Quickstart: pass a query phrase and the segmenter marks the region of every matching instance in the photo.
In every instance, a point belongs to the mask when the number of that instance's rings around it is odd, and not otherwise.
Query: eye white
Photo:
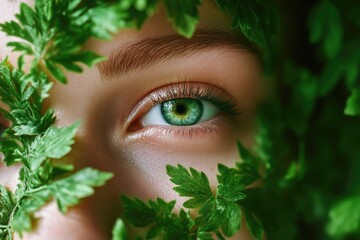
[[[161,104],[158,104],[153,107],[142,117],[141,122],[143,126],[158,125],[172,125],[168,123],[167,123],[163,116],[161,112]],[[207,121],[211,119],[215,116],[220,112],[220,109],[212,103],[208,101],[203,100],[199,100],[203,106],[203,109],[202,114],[198,122],[196,123],[199,123]]]

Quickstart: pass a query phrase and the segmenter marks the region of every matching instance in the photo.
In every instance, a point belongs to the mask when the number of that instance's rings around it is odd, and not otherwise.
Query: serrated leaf
[[[20,205],[22,209],[25,213],[31,214],[34,213],[42,207],[49,201],[51,196],[51,192],[47,189],[42,189],[44,190],[35,191],[29,194],[28,195],[27,197],[21,200]]]
[[[89,196],[93,194],[94,192],[93,188],[95,187],[104,185],[106,181],[112,178],[113,174],[96,170],[91,168],[85,168],[66,178],[56,181],[52,183],[45,188],[49,190],[56,201],[61,212],[66,213],[68,207],[78,204],[81,199]]]
[[[218,170],[220,174],[221,175],[217,175],[219,184],[217,188],[217,195],[229,201],[236,201],[244,199],[247,196],[241,191],[243,191],[247,183],[243,181],[243,177],[239,174],[239,172],[234,169],[230,169],[224,165],[220,164],[218,166]]]
[[[23,3],[21,3],[20,6],[20,14],[17,15],[17,17],[23,24],[30,25],[30,26],[35,24],[34,18],[35,16],[35,14],[32,8],[30,8],[27,4]]]
[[[237,204],[233,202],[227,202],[226,205],[225,215],[226,215],[224,222],[221,226],[223,233],[226,237],[231,237],[235,235],[240,229],[241,228],[242,216],[242,212],[238,204]]]
[[[213,197],[213,194],[211,190],[207,176],[202,172],[200,172],[192,168],[188,170],[180,164],[176,167],[167,165],[166,170],[167,168],[167,173],[170,177],[170,181],[177,185],[177,186],[173,188],[176,192],[178,192],[180,196],[190,197],[190,199],[185,202],[184,206],[188,208],[195,208],[200,207],[209,199]]]
[[[212,198],[207,201],[199,211],[200,216],[199,216],[195,219],[195,223],[200,226],[203,231],[209,232],[216,231],[221,225],[224,220],[225,216],[225,211],[224,204],[223,206],[224,201],[220,199]]]
[[[37,136],[33,142],[28,147],[23,155],[25,159],[31,170],[35,171],[43,162],[46,158],[50,158],[59,159],[66,155],[71,149],[70,145],[71,146],[74,142],[73,138],[74,138],[76,131],[79,126],[79,123],[76,123],[69,127],[55,128],[57,127],[51,127],[42,135]]]
[[[0,186],[0,225],[7,225],[9,221],[11,214],[15,206],[15,197],[12,192],[11,192],[1,185]]]
[[[24,52],[24,53],[29,55],[33,54],[33,49],[32,51],[31,45],[27,44],[28,43],[16,42],[8,42],[7,45],[8,46],[12,48],[14,52],[15,51]]]
[[[57,65],[50,61],[45,61],[45,65],[48,70],[54,78],[55,79],[59,81],[59,82],[64,84],[67,83],[67,79],[62,69]]]
[[[134,198],[130,198],[126,196],[122,196],[121,199],[123,203],[124,209],[124,215],[127,221],[128,221],[133,225],[137,227],[144,227],[156,221],[156,212],[150,207],[142,201],[140,199]]]
[[[20,206],[16,212],[11,222],[11,227],[12,227],[14,231],[18,232],[20,235],[24,232],[30,232],[32,229],[31,219],[28,213],[26,213]]]

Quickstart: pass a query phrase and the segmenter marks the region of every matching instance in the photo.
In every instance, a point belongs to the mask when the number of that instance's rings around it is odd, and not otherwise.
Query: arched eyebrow
[[[202,51],[217,48],[229,48],[242,51],[246,50],[257,54],[257,48],[241,35],[234,35],[224,31],[200,29],[194,35],[191,39],[187,39],[178,35],[172,35],[156,38],[145,39],[127,46],[120,46],[113,52],[110,55],[106,61],[102,62],[97,65],[102,79],[107,80],[122,76],[134,71],[151,67],[162,61],[170,59],[169,58],[190,56],[200,51]]]

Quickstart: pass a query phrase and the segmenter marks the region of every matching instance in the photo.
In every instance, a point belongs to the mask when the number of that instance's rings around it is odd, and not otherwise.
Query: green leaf
[[[35,23],[34,19],[35,15],[34,11],[28,5],[24,3],[21,3],[20,6],[20,14],[18,14],[16,15],[20,22],[21,22],[25,25],[30,25],[30,26],[35,24]]]
[[[320,1],[312,10],[309,17],[308,24],[310,32],[310,43],[316,43],[321,42],[321,43],[325,57],[329,59],[334,58],[340,49],[342,44],[343,38],[343,27],[340,15],[338,9],[334,4],[329,1]]]
[[[220,174],[220,175],[217,176],[219,184],[217,188],[217,195],[229,201],[236,201],[244,199],[247,196],[241,191],[243,191],[247,183],[246,181],[245,184],[243,178],[239,173],[239,172],[234,169],[230,169],[224,165],[220,164],[218,166],[218,170]]]
[[[32,119],[25,118],[25,121],[20,121],[22,117],[32,110],[30,109],[27,111],[12,111],[12,115],[16,118],[17,124],[12,127],[13,132],[14,130],[14,135],[18,136],[29,135],[27,136],[32,136],[44,133],[51,125],[55,122],[54,111],[50,109],[39,119],[34,120]]]
[[[8,167],[18,161],[21,161],[21,158],[19,158],[16,156],[16,152],[14,152],[14,149],[19,149],[20,147],[18,143],[15,140],[11,139],[1,139],[0,144],[0,151],[3,155],[3,157],[2,161],[4,161]]]
[[[212,198],[207,201],[199,211],[200,216],[199,216],[195,219],[195,223],[200,226],[202,230],[207,232],[211,232],[215,231],[220,227],[224,220],[226,215],[225,216],[226,206],[223,204],[227,203],[224,200],[215,198]]]
[[[59,66],[50,61],[45,61],[45,65],[46,67],[49,71],[53,77],[55,79],[64,84],[67,83],[67,80],[65,75],[63,71],[64,70],[61,70]]]
[[[195,208],[203,206],[210,198],[213,198],[213,194],[210,187],[208,178],[203,172],[199,172],[191,167],[188,171],[186,168],[179,164],[177,167],[167,165],[166,170],[167,168],[167,173],[170,177],[170,181],[177,185],[177,186],[173,188],[176,192],[178,192],[180,196],[189,197],[191,198],[185,202],[184,206],[188,208]]]
[[[27,44],[28,43],[16,42],[9,42],[8,41],[7,46],[12,47],[13,51],[16,51],[23,52],[28,55],[32,55],[34,53],[32,49],[31,45]]]
[[[212,234],[211,232],[199,231],[197,234],[197,238],[195,239],[200,240],[213,240],[214,238],[213,239]]]
[[[266,44],[265,34],[268,34],[268,20],[266,15],[263,10],[263,6],[256,1],[248,1],[226,0],[216,0],[218,6],[232,17],[232,26],[234,29],[239,28],[248,40],[254,43],[263,48]]]
[[[351,93],[351,96],[348,98],[344,112],[347,115],[353,116],[358,115],[360,115],[360,88],[354,88]]]
[[[10,221],[10,216],[15,206],[15,197],[12,192],[11,192],[4,187],[0,185],[0,225],[8,225],[9,219]]]
[[[153,239],[157,237],[164,229],[164,227],[163,226],[159,224],[156,224],[152,226],[146,235],[145,239]]]
[[[330,236],[340,237],[344,237],[348,234],[353,233],[358,231],[360,227],[360,195],[355,195],[357,196],[352,196],[341,200],[331,207],[329,214],[329,221],[326,228],[327,232]]]
[[[262,225],[258,218],[249,210],[245,208],[242,209],[243,211],[247,227],[249,230],[252,236],[257,240],[263,240],[264,234],[264,230]]]
[[[63,157],[71,150],[71,146],[74,142],[73,138],[74,138],[76,131],[80,124],[81,123],[76,123],[69,127],[56,128],[52,126],[42,135],[37,136],[34,140],[28,147],[23,155],[24,159],[29,166],[31,170],[35,171],[47,158],[59,159]]]
[[[117,219],[113,229],[112,232],[112,240],[125,240],[126,238],[126,230],[125,225],[122,219],[118,218],[120,219]]]
[[[156,212],[150,207],[138,198],[130,198],[126,196],[122,196],[121,199],[123,203],[124,209],[124,215],[127,221],[131,223],[133,225],[137,227],[144,227],[156,221]]]
[[[239,181],[241,180],[241,185],[243,186],[247,186],[251,184],[257,180],[261,178],[259,174],[259,167],[260,161],[261,160],[256,157],[239,142],[237,142],[237,145],[238,149],[241,159],[240,161],[236,162],[236,167],[237,173],[232,170],[230,171],[235,178],[239,178],[235,176],[237,175],[235,174],[242,176],[240,177],[242,178],[237,180]]]
[[[74,174],[66,178],[56,181],[52,183],[45,188],[49,190],[56,201],[61,212],[66,213],[68,207],[73,206],[79,203],[80,199],[87,197],[93,194],[94,192],[93,188],[95,187],[104,185],[106,181],[112,178],[113,174],[96,170],[91,168],[86,168],[80,170]]]
[[[241,228],[242,216],[242,212],[238,204],[233,202],[227,202],[226,205],[225,216],[224,223],[222,223],[221,228],[223,232],[226,237],[231,237],[235,235],[239,230]]]
[[[25,212],[30,215],[34,213],[42,207],[50,200],[51,196],[51,192],[47,189],[42,189],[37,191],[33,190],[33,192],[28,194],[27,193],[27,197],[22,199],[20,203],[21,209]]]
[[[82,52],[72,57],[72,60],[76,62],[77,61],[85,64],[89,67],[93,67],[96,64],[100,62],[105,60],[106,58],[95,53],[88,51],[84,52]]]
[[[292,93],[288,100],[287,106],[285,110],[287,119],[285,120],[288,124],[297,135],[302,136],[306,131],[308,120],[314,110],[316,101],[318,96],[319,86],[319,81],[316,76],[307,69],[300,67],[290,63],[285,64],[286,77],[292,90]],[[328,84],[330,82],[324,82],[324,84]]]
[[[117,32],[120,28],[129,26],[125,20],[128,16],[129,13],[124,11],[116,5],[111,6],[100,6],[93,8],[88,11],[88,15],[91,22],[92,29],[91,30],[93,35],[101,39],[107,39],[107,40],[111,39],[111,34]]]
[[[175,201],[166,202],[158,197],[155,201],[149,200],[147,204],[137,198],[130,198],[122,195],[122,199],[124,210],[124,215],[126,220],[131,224],[137,227],[144,227],[148,226],[150,227],[146,235],[146,239],[152,239],[161,236],[162,239],[188,239],[190,232],[194,225],[194,221],[191,219],[190,214],[181,209],[179,215],[172,214],[172,211],[175,205]]]
[[[11,226],[13,229],[15,231],[21,234],[24,232],[30,232],[32,229],[31,219],[29,215],[20,207],[16,212],[11,222]]]
[[[167,10],[168,16],[172,23],[174,28],[181,34],[186,37],[189,38],[192,36],[196,28],[196,26],[199,20],[198,10],[198,6],[201,4],[201,0],[164,0],[165,5]]]

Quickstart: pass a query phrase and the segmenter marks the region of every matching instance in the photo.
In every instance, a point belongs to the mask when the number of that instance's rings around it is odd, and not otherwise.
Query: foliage
[[[51,85],[44,73],[34,70],[27,75],[21,70],[12,68],[6,59],[0,63],[0,92],[2,102],[8,105],[9,110],[1,109],[4,116],[8,118],[12,124],[2,135],[0,150],[4,154],[3,161],[8,165],[19,163],[23,164],[20,173],[20,181],[14,194],[2,186],[0,188],[0,202],[1,208],[0,221],[1,239],[13,239],[13,232],[23,233],[31,231],[33,227],[34,213],[52,199],[56,200],[61,211],[66,212],[67,208],[78,203],[80,199],[93,194],[93,187],[102,185],[113,175],[89,168],[81,170],[74,174],[67,174],[73,170],[72,165],[60,165],[55,161],[64,157],[70,150],[76,130],[80,124],[76,123],[69,127],[57,127],[53,126],[55,118],[51,109],[41,115],[41,106]]]
[[[241,201],[247,196],[242,192],[247,185],[252,183],[260,177],[258,173],[249,171],[244,178],[243,169],[231,169],[219,163],[218,168],[219,173],[218,178],[218,184],[216,194],[212,192],[207,175],[192,168],[188,169],[179,164],[177,167],[167,165],[167,172],[171,181],[177,186],[173,188],[181,196],[191,198],[182,205],[188,209],[196,209],[196,213],[192,214],[188,211],[181,209],[178,215],[172,212],[175,205],[175,201],[167,202],[159,198],[155,201],[150,200],[146,203],[137,198],[121,197],[124,204],[124,216],[127,221],[137,227],[144,227],[151,226],[150,230],[147,232],[146,239],[152,239],[158,237],[162,239],[211,239],[215,235],[220,239],[225,239],[224,236],[229,237],[233,236],[238,232],[241,227],[242,221],[245,220],[248,228],[255,239],[263,239],[263,231],[261,223],[257,219]],[[252,163],[248,162],[250,167],[255,167]]]
[[[359,144],[360,140],[359,117],[359,68],[360,64],[359,51],[359,18],[354,10],[360,8],[360,4],[349,4],[339,1],[319,1],[313,5],[308,4],[297,10],[306,11],[307,19],[297,19],[296,23],[307,36],[307,45],[301,44],[298,52],[291,54],[282,51],[289,50],[284,46],[278,46],[282,42],[279,36],[286,38],[287,32],[279,34],[277,25],[280,17],[274,19],[274,12],[279,11],[263,1],[218,1],[218,5],[233,18],[233,28],[239,28],[248,39],[264,49],[260,52],[266,55],[264,69],[268,70],[267,61],[271,60],[273,69],[267,77],[272,79],[273,92],[261,109],[258,118],[259,128],[254,149],[257,157],[252,157],[240,144],[239,149],[242,161],[238,162],[236,168],[229,168],[219,165],[219,172],[231,182],[239,179],[243,184],[229,184],[230,194],[235,194],[239,187],[244,198],[237,202],[238,206],[247,206],[240,211],[247,221],[254,224],[249,228],[253,236],[259,237],[264,229],[268,239],[306,239],[310,236],[315,239],[351,239],[360,237],[359,215],[359,183],[360,159]],[[179,167],[168,167],[168,173],[172,181],[177,185],[174,189],[179,195],[191,198],[184,203],[185,208],[198,209],[193,219],[195,227],[188,231],[189,237],[192,229],[200,229],[205,221],[220,240],[219,233],[223,233],[221,216],[214,201],[219,198],[223,178],[218,177],[219,183],[215,196],[207,186],[207,177],[193,169]],[[262,183],[260,188],[244,188],[253,181],[260,178]],[[213,239],[214,235],[203,235],[198,232],[198,239]],[[234,229],[238,229],[239,214],[232,221]],[[308,51],[302,60],[297,57],[300,51]],[[127,218],[131,215],[128,211],[125,217],[131,224],[132,220]],[[134,202],[124,201],[126,207]],[[277,7],[281,8],[283,3],[279,2]],[[223,209],[231,209],[229,204]],[[163,233],[170,230],[162,229]]]
[[[66,0],[54,0],[50,1],[36,0],[34,9],[24,3],[20,3],[20,11],[16,16],[16,20],[0,24],[1,31],[18,39],[7,43],[14,51],[20,52],[18,68],[14,68],[6,59],[0,63],[0,94],[1,100],[8,108],[0,108],[0,112],[10,123],[10,127],[1,134],[0,150],[4,155],[2,160],[9,166],[18,163],[22,163],[17,189],[14,193],[0,185],[0,239],[13,239],[14,232],[22,233],[31,231],[34,226],[35,213],[51,200],[55,200],[61,212],[66,213],[68,207],[78,204],[80,199],[93,194],[93,187],[102,186],[113,174],[86,168],[73,173],[73,165],[57,162],[70,152],[79,123],[76,123],[69,127],[54,127],[56,119],[53,109],[48,109],[43,113],[43,103],[53,85],[52,80],[57,80],[61,83],[67,82],[64,71],[82,72],[81,63],[90,67],[105,59],[93,52],[82,50],[82,45],[91,37],[103,39],[110,39],[112,34],[116,32],[121,28],[141,27],[144,21],[155,11],[157,0],[144,1],[136,0],[114,2],[102,0],[96,1]],[[193,32],[198,17],[196,8],[192,7],[192,3],[188,2],[184,10],[189,16],[179,15],[175,17],[174,5],[167,3],[170,15],[179,31],[186,36],[190,36]],[[32,60],[29,74],[22,70],[25,56],[30,56]],[[191,18],[191,25],[187,23]],[[118,222],[116,229],[120,229]]]
[[[343,239],[360,236],[359,206],[360,136],[359,123],[360,107],[359,68],[360,64],[359,33],[360,23],[358,15],[360,4],[355,2],[350,4],[339,0],[320,0],[313,4],[304,4],[307,18],[299,20],[299,31],[307,25],[307,45],[298,47],[308,55],[303,62],[290,54],[282,52],[284,43],[279,37],[287,35],[278,26],[281,16],[274,19],[275,5],[281,9],[282,1],[271,4],[265,1],[232,1],[216,0],[218,6],[232,18],[233,29],[239,29],[246,38],[261,49],[266,73],[271,73],[273,92],[260,111],[258,121],[258,132],[254,149],[247,150],[239,142],[240,161],[232,168],[218,164],[218,184],[215,194],[211,189],[206,175],[192,168],[187,169],[180,165],[167,167],[167,172],[175,186],[174,190],[181,196],[189,198],[177,215],[173,211],[176,202],[159,199],[144,202],[137,198],[122,196],[125,221],[137,227],[151,226],[145,238],[180,239],[211,239],[215,236],[220,239],[234,235],[241,227],[243,219],[254,238],[261,239],[265,231],[268,239],[304,239],[311,235],[314,239]],[[78,123],[68,127],[56,127],[53,109],[43,109],[43,100],[48,97],[54,79],[66,84],[65,70],[82,72],[82,65],[92,66],[104,58],[92,52],[82,50],[83,44],[91,37],[108,39],[122,28],[141,27],[145,20],[154,12],[159,1],[153,0],[126,0],[120,1],[98,0],[36,0],[34,9],[22,3],[16,21],[0,24],[3,32],[20,40],[8,42],[9,47],[21,54],[17,69],[10,65],[6,59],[0,64],[0,95],[7,108],[0,108],[0,112],[10,123],[10,127],[2,133],[0,145],[4,163],[11,165],[19,162],[22,166],[19,176],[20,183],[14,193],[0,185],[0,239],[13,239],[14,232],[22,233],[32,231],[35,213],[51,200],[55,200],[63,213],[82,198],[93,194],[93,187],[102,185],[110,178],[111,174],[88,168],[74,172],[72,165],[62,163],[61,159],[71,150]],[[176,1],[164,0],[169,19],[181,35],[191,37],[198,21],[198,7],[202,1]],[[126,239],[124,221],[118,220],[113,231],[113,239]],[[30,72],[23,72],[24,56],[31,56]],[[254,188],[247,187],[256,181],[262,182],[260,187]],[[268,71],[270,64],[273,69]]]

